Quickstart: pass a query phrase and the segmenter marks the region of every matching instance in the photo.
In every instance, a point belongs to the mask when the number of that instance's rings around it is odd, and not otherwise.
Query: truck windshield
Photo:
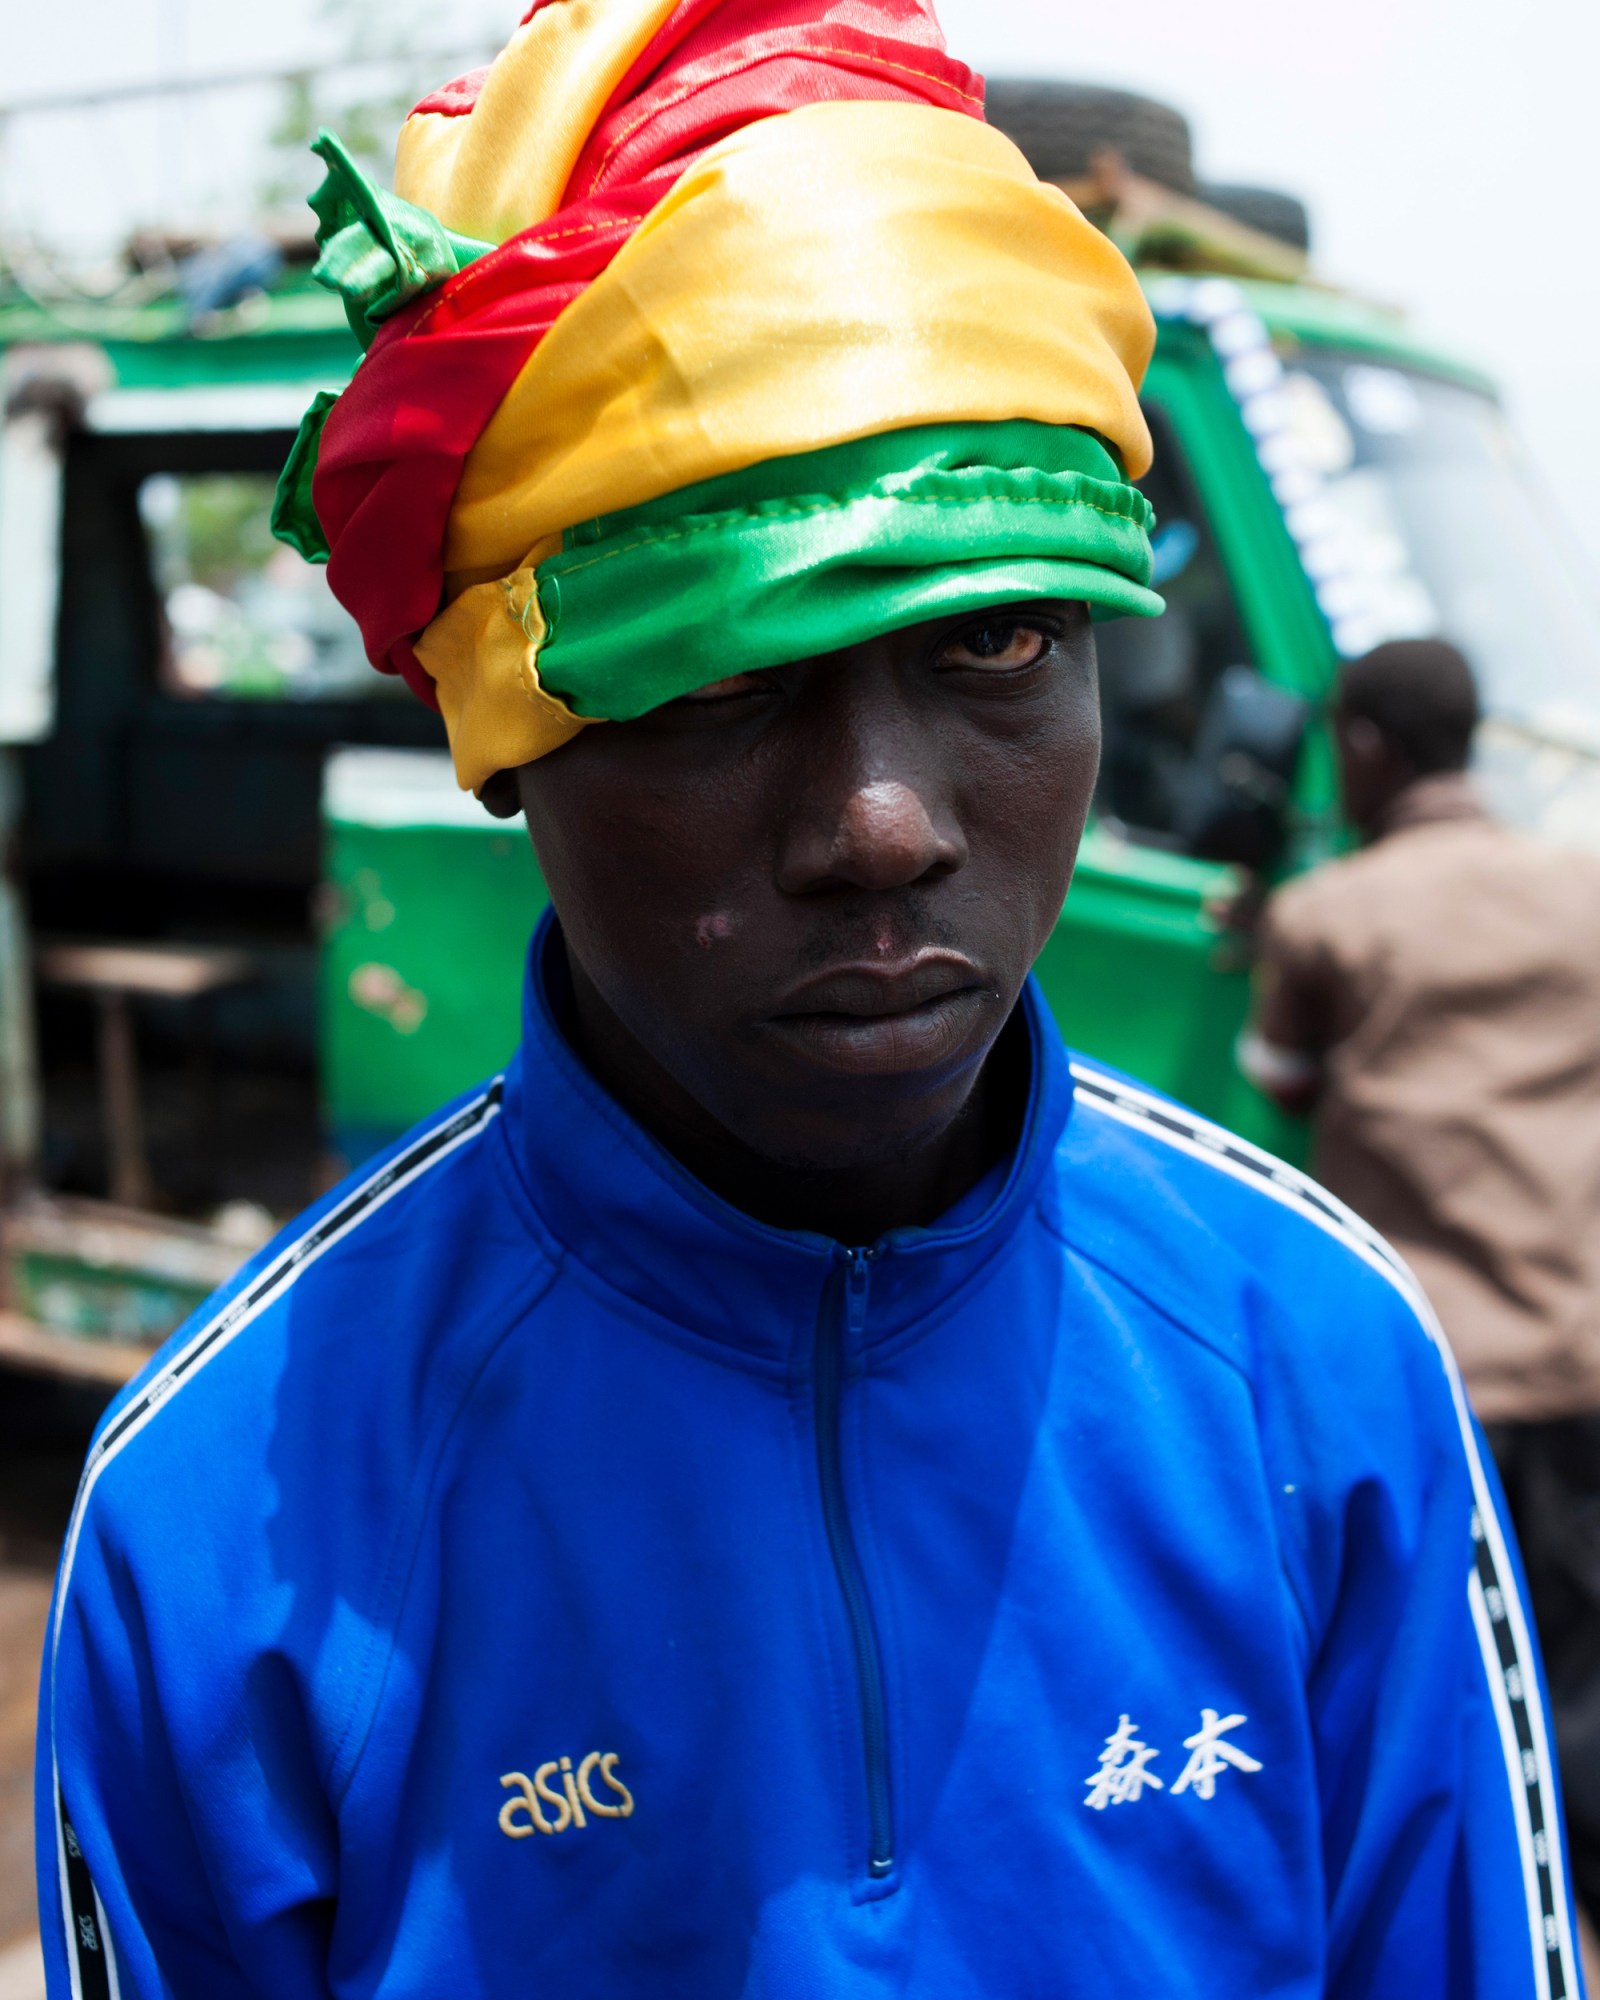
[[[1318,506],[1328,511],[1326,547],[1337,572],[1318,582],[1341,654],[1352,657],[1387,639],[1438,635],[1460,645],[1477,674],[1486,715],[1549,744],[1600,752],[1600,612],[1577,558],[1564,542],[1552,499],[1528,475],[1506,421],[1493,399],[1469,387],[1348,352],[1306,345],[1286,359],[1290,422],[1303,458],[1323,477]]]

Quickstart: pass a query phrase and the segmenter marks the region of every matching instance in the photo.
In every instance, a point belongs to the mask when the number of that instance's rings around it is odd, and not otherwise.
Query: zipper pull
[[[870,1260],[873,1253],[870,1249],[857,1248],[847,1251],[848,1263],[846,1286],[846,1325],[850,1334],[860,1334],[865,1328],[870,1275]]]

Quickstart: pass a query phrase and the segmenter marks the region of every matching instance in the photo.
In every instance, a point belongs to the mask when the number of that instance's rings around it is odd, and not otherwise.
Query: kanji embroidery
[[[1192,1753],[1172,1788],[1173,1797],[1192,1788],[1196,1797],[1209,1801],[1214,1795],[1218,1776],[1229,1766],[1246,1773],[1258,1772],[1263,1768],[1260,1762],[1232,1743],[1224,1740],[1226,1733],[1245,1723],[1248,1717],[1237,1713],[1220,1718],[1214,1709],[1203,1708],[1201,1729],[1184,1740],[1184,1747]]]
[[[1116,1732],[1108,1738],[1098,1760],[1098,1772],[1085,1781],[1089,1792],[1084,1804],[1100,1812],[1108,1805],[1117,1805],[1138,1800],[1144,1788],[1163,1789],[1162,1782],[1147,1766],[1160,1751],[1137,1739],[1134,1724],[1127,1714],[1122,1714]]]

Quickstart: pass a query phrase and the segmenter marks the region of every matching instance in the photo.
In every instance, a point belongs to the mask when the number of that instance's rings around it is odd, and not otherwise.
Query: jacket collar
[[[1445,772],[1423,777],[1406,786],[1390,803],[1371,836],[1374,841],[1421,827],[1464,821],[1483,822],[1488,816],[1473,782],[1465,772]]]
[[[522,1044],[506,1075],[504,1132],[522,1188],[559,1256],[576,1263],[590,1282],[625,1297],[653,1317],[757,1361],[791,1368],[808,1366],[824,1287],[846,1260],[845,1248],[820,1235],[772,1229],[722,1201],[684,1170],[598,1083],[569,1044],[552,1008],[546,973],[556,926],[548,913],[534,934],[525,989]],[[1020,1003],[1032,1050],[1029,1095],[1021,1137],[990,1201],[947,1226],[895,1230],[870,1248],[868,1309],[859,1344],[872,1347],[943,1311],[1010,1239],[1040,1193],[1072,1105],[1071,1075],[1056,1027],[1032,978]]]

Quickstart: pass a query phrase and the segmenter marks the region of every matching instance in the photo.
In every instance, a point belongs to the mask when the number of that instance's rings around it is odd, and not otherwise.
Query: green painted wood
[[[327,906],[321,963],[321,1090],[325,1126],[333,1146],[354,1161],[502,1066],[517,1046],[523,966],[528,939],[547,896],[522,824],[503,824],[483,815],[482,826],[365,825],[329,820],[326,846]]]

